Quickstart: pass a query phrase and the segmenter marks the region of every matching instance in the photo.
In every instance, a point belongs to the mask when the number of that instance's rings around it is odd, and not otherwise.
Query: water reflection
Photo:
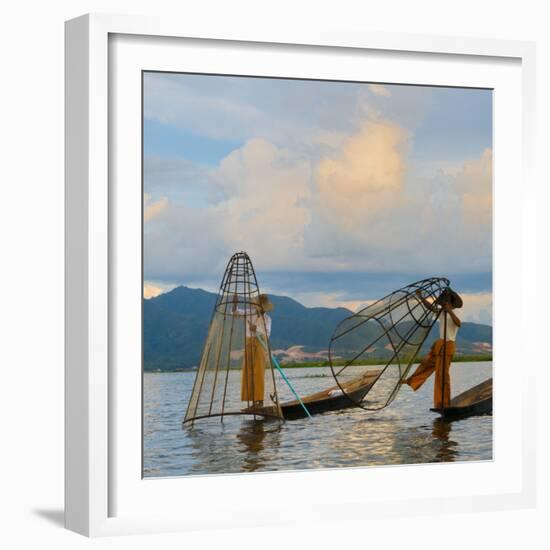
[[[181,428],[181,421],[193,382],[193,373],[145,375],[144,392],[144,475],[149,477],[291,470],[298,469],[445,462],[469,460],[486,460],[492,458],[492,416],[480,417],[449,423],[429,411],[433,387],[428,383],[416,393],[404,388],[390,407],[375,413],[355,408],[282,423],[272,420],[254,420],[248,417],[234,416],[196,421],[192,427]],[[491,376],[491,363],[453,365],[453,384],[455,394]],[[304,394],[313,391],[325,372],[321,369],[288,370],[288,375],[298,392]]]
[[[268,444],[271,453],[276,453],[280,445],[281,423],[277,421],[261,419],[263,420],[244,420],[237,434],[237,440],[240,444],[240,451],[243,455],[242,471],[251,472],[263,469],[266,467],[264,450]]]
[[[436,462],[454,462],[458,454],[457,443],[449,438],[449,436],[452,430],[452,423],[440,417],[433,420],[432,435],[434,443],[439,443],[439,448],[436,454]]]

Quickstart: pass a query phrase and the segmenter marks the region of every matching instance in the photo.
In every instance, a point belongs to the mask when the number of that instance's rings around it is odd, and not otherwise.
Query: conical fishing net
[[[342,391],[358,406],[368,410],[377,410],[389,405],[394,398],[435,322],[439,311],[437,307],[430,307],[449,285],[449,280],[442,278],[430,278],[406,286],[369,305],[341,322],[337,327],[330,342],[329,357],[332,373]]]
[[[270,319],[264,308],[264,296],[260,294],[259,288],[250,258],[245,252],[238,252],[231,257],[222,280],[191,396],[185,416],[184,423],[207,417],[222,417],[241,414],[268,417],[282,418],[274,375],[269,341]]]

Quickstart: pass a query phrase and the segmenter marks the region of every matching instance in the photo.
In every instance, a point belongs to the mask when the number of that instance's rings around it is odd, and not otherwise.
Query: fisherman
[[[456,350],[456,338],[458,330],[461,325],[461,321],[455,313],[454,310],[462,307],[463,303],[462,298],[452,289],[446,288],[434,303],[430,303],[418,289],[416,295],[427,309],[437,312],[439,316],[440,337],[432,345],[429,353],[420,363],[414,373],[402,382],[410,386],[414,391],[418,390],[435,370],[434,393],[434,408],[441,409],[449,406],[451,393],[450,374],[450,367],[453,356]]]
[[[252,402],[254,409],[263,407],[265,388],[265,370],[269,360],[268,343],[271,331],[271,319],[267,312],[271,311],[274,307],[266,294],[260,294],[251,307],[245,310],[237,309],[235,304],[233,311],[245,318],[246,326],[246,340],[241,383],[241,401]]]

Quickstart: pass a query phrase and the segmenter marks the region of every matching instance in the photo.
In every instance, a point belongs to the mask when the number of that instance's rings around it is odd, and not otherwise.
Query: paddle
[[[272,354],[271,356],[272,362],[276,368],[277,368],[283,379],[286,383],[294,395],[297,399],[309,418],[312,417],[307,408],[302,400],[296,392],[280,366],[276,357]]]
[[[442,366],[441,364],[442,370],[442,383],[441,394],[442,392],[441,399],[441,408],[442,414],[444,414],[445,406],[445,388],[446,366],[446,357],[447,335],[447,312],[443,309],[443,316],[444,314],[443,323],[444,328],[443,330],[444,336],[443,349]]]
[[[302,407],[309,418],[312,417],[304,403],[297,393],[284,373],[277,360],[275,356],[271,353],[271,359],[272,363],[277,369],[293,394],[299,402]],[[268,355],[270,352],[266,344],[262,338],[258,338],[258,339],[264,348]]]

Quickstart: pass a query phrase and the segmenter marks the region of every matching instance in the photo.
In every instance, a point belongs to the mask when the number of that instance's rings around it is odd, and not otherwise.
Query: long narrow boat
[[[438,413],[447,420],[457,420],[473,416],[492,415],[492,410],[493,406],[492,399],[492,377],[451,399],[450,406],[443,409],[435,408],[431,408],[430,410]]]
[[[303,397],[302,400],[310,415],[354,407],[356,403],[361,401],[379,375],[379,371],[370,371],[359,378],[351,380],[340,387],[336,385],[319,392]],[[306,417],[307,415],[303,407],[298,400],[292,400],[287,402],[281,403],[281,410],[285,419],[292,420]],[[251,407],[242,411],[251,414],[257,412],[266,416],[272,416],[271,407],[263,407],[259,409],[255,409]]]

